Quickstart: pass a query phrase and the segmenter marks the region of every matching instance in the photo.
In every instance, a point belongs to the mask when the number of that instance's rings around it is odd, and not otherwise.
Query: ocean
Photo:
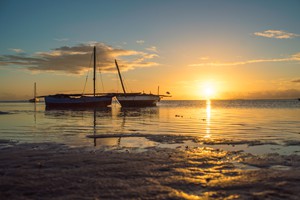
[[[122,108],[116,104],[104,109],[90,110],[79,109],[75,110],[46,110],[44,102],[35,103],[23,102],[0,102],[0,140],[5,141],[5,145],[12,143],[35,143],[52,142],[67,145],[71,147],[110,148],[128,148],[145,149],[153,147],[171,148],[190,147],[210,147],[233,151],[242,151],[257,154],[277,153],[282,154],[300,154],[300,101],[296,100],[213,100],[209,101],[197,100],[193,101],[187,100],[164,100],[159,102],[157,107],[137,108]]]

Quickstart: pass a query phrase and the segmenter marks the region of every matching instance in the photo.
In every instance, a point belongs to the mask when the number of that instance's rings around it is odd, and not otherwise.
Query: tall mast
[[[115,59],[116,68],[117,66],[118,73],[121,83],[124,94],[126,94],[125,88],[123,82],[121,74],[116,60]]]
[[[36,81],[34,84],[34,98],[36,98]]]
[[[94,66],[93,81],[93,96],[95,96],[96,92],[96,46],[94,46]]]

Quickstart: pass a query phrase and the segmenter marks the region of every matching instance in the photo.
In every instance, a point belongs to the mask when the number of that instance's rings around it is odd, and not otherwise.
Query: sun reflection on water
[[[208,138],[212,137],[211,136],[210,132],[210,128],[211,112],[211,102],[212,101],[208,100],[206,102],[206,135],[203,137]]]

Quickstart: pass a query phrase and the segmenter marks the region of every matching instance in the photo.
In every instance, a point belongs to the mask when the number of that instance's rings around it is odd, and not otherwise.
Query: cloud
[[[143,40],[137,40],[136,43],[140,44],[144,44],[146,42]]]
[[[191,66],[234,66],[250,64],[260,63],[277,62],[289,62],[300,61],[300,52],[297,53],[291,56],[284,58],[263,59],[259,59],[249,60],[234,62],[203,62],[195,64],[188,65]]]
[[[264,37],[270,38],[283,39],[288,39],[296,37],[300,37],[300,35],[299,34],[291,33],[280,30],[265,30],[267,31],[259,32],[255,32],[254,35]]]
[[[209,60],[209,57],[203,56],[205,57],[200,57],[200,60]]]
[[[7,66],[12,65],[18,67],[23,67],[29,70],[34,72],[51,71],[62,72],[74,74],[81,74],[91,69],[92,61],[92,46],[95,45],[97,52],[97,67],[99,67],[102,72],[108,72],[115,71],[114,59],[117,59],[119,64],[120,68],[124,71],[138,67],[149,67],[158,65],[158,63],[147,61],[157,56],[156,54],[151,54],[139,51],[123,49],[119,48],[114,48],[110,46],[103,43],[95,42],[94,41],[93,45],[89,44],[82,44],[70,47],[66,46],[60,47],[48,52],[36,52],[33,56],[13,55],[4,55],[0,56],[0,66]]]
[[[149,51],[156,52],[157,53],[158,52],[157,47],[153,46],[149,47],[145,49]]]
[[[68,41],[70,39],[68,38],[55,38],[54,40],[59,42]]]
[[[16,48],[12,48],[8,50],[13,51],[17,53],[23,53],[24,51],[24,50]]]
[[[294,83],[300,83],[300,79],[298,79],[296,80],[291,81]]]

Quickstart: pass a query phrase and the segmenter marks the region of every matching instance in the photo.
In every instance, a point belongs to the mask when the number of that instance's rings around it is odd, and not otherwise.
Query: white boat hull
[[[161,101],[160,100],[160,96],[156,95],[147,94],[135,95],[127,95],[123,94],[125,95],[120,95],[116,96],[116,97],[118,101],[121,105],[123,107],[145,107],[156,106],[157,102]]]

